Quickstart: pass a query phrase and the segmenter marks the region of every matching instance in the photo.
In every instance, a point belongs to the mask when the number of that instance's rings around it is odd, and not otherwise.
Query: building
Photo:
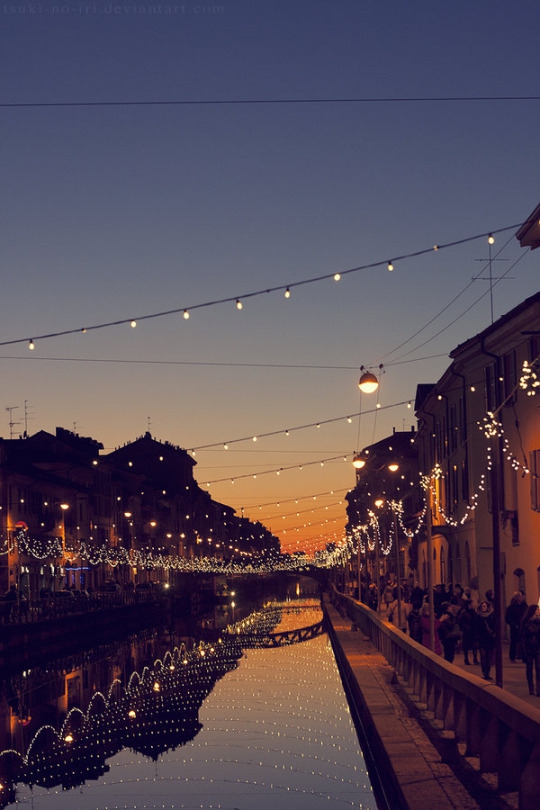
[[[394,431],[392,435],[364,448],[355,455],[353,463],[356,473],[356,485],[345,496],[348,521],[345,529],[354,553],[351,564],[350,579],[356,583],[354,590],[358,587],[358,570],[364,587],[387,573],[404,582],[414,575],[416,568],[417,541],[416,537],[423,522],[421,492],[419,486],[417,452],[414,427],[409,431]]]
[[[55,436],[44,431],[18,439],[0,440],[0,595],[14,586],[18,594],[36,598],[44,591],[57,592],[68,588],[99,591],[104,585],[126,586],[158,581],[174,584],[181,572],[190,568],[179,564],[210,556],[224,563],[250,559],[256,554],[279,552],[279,541],[263,527],[235,514],[235,510],[212,499],[209,493],[199,487],[192,474],[196,463],[184,449],[157,440],[148,433],[106,455],[101,455],[102,445],[96,441],[57,427]]]
[[[457,347],[451,354],[452,364],[436,384],[419,388],[416,405],[418,422],[417,444],[421,469],[429,479],[432,522],[432,559],[435,582],[456,583],[471,587],[482,595],[500,580],[503,605],[508,602],[513,591],[523,588],[530,603],[538,600],[540,585],[540,427],[538,411],[540,389],[537,378],[540,360],[540,297],[540,292],[526,300],[478,334]],[[421,570],[425,571],[428,553],[425,541],[421,549]]]

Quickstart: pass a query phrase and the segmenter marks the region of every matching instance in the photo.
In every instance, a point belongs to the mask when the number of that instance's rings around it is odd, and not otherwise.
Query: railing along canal
[[[525,701],[474,675],[464,673],[434,653],[412,640],[394,626],[382,622],[373,610],[334,590],[331,600],[373,644],[383,655],[409,690],[417,704],[427,709],[447,739],[453,737],[455,755],[478,758],[481,773],[496,773],[498,780],[498,790],[502,793],[518,792],[519,810],[537,810],[539,806],[540,786],[540,711],[528,705]]]

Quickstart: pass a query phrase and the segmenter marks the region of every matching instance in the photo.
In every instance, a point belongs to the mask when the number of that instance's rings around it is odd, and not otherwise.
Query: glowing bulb
[[[32,351],[35,349],[35,344],[33,340],[34,339],[30,339],[29,343],[28,344],[28,349]]]
[[[241,301],[238,299],[236,299],[236,307],[238,310],[242,310],[243,309],[243,305]]]
[[[363,393],[372,393],[378,389],[379,383],[378,379],[373,373],[368,371],[364,371],[358,382],[358,386]]]
[[[333,278],[336,282],[341,280],[341,274],[338,272],[334,274]]]
[[[284,293],[284,297],[287,299],[290,298],[291,295],[289,287],[287,287]]]
[[[495,240],[492,234],[491,233],[488,237],[488,242],[490,245],[494,244]]]
[[[388,271],[392,271],[394,270],[394,266],[392,262],[390,261],[389,260],[387,267]]]
[[[190,314],[188,310],[186,308],[183,312],[183,317],[186,321],[187,320],[190,318]]]
[[[130,323],[131,328],[135,328],[137,326],[137,322],[134,320],[133,319]]]

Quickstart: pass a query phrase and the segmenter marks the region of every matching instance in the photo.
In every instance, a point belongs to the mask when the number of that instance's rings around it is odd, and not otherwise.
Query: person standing
[[[441,621],[437,631],[443,648],[445,660],[451,663],[454,661],[456,648],[458,642],[462,635],[457,619],[450,603],[446,602],[442,604],[443,612],[441,616]]]
[[[492,604],[485,599],[480,601],[475,617],[475,637],[480,654],[480,663],[482,671],[482,677],[486,680],[492,680],[490,673],[492,665],[496,634],[495,627],[494,610]]]
[[[477,645],[475,635],[475,611],[472,605],[472,602],[469,597],[458,615],[458,621],[462,634],[462,649],[464,657],[464,665],[471,665],[468,653],[472,652],[473,659],[472,664],[478,665]]]
[[[422,644],[422,634],[421,613],[422,601],[414,601],[412,607],[407,617],[407,622],[409,629],[409,634],[412,639],[421,644]]]
[[[516,658],[522,658],[520,639],[521,633],[521,622],[527,610],[527,604],[522,591],[519,590],[514,592],[510,603],[506,609],[505,614],[505,622],[509,625],[510,637],[509,658],[511,662],[515,662]]]
[[[431,649],[430,638],[430,608],[429,603],[425,602],[422,608],[421,617],[422,643],[426,648]],[[440,625],[440,620],[435,613],[434,620],[434,652],[439,655],[442,652],[440,639],[438,633],[438,629]]]
[[[536,696],[540,697],[540,605],[531,605],[527,609],[522,621],[521,630],[521,642],[526,668],[526,674],[529,690],[529,694],[534,695],[535,693],[533,675],[533,667],[536,680]]]

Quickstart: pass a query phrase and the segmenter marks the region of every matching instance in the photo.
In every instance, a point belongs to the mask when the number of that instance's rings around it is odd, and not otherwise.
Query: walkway
[[[540,697],[533,696],[529,695],[525,672],[525,665],[522,661],[510,662],[508,655],[508,644],[503,642],[503,689],[515,696],[527,702],[537,709],[540,709]],[[463,671],[481,676],[480,665],[465,666],[463,662],[463,653],[458,653],[455,658],[453,664]],[[495,667],[493,664],[491,672],[491,675],[495,681]]]
[[[383,783],[382,796],[378,796],[380,806],[398,810],[500,810],[517,807],[517,796],[508,795],[503,799],[493,786],[477,777],[472,764],[455,772],[446,761],[440,745],[435,746],[434,737],[420,720],[404,689],[400,684],[393,669],[364,634],[354,629],[349,618],[340,614],[325,596],[324,605],[326,614],[331,624],[330,631],[342,676],[350,693],[351,707],[364,735],[363,746],[372,767],[379,772]],[[523,663],[511,664],[506,656],[504,672],[505,689],[540,709],[540,698],[529,696]],[[463,655],[456,656],[455,666],[472,674],[479,674],[479,667],[463,665]]]

